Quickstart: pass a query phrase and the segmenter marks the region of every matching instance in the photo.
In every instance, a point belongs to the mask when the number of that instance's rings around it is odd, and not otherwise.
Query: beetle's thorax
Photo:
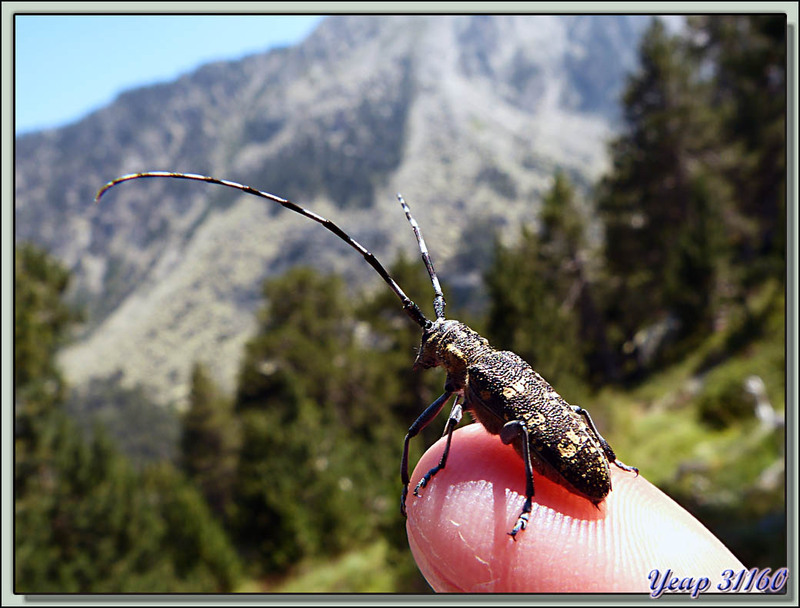
[[[444,367],[452,378],[459,378],[465,375],[467,367],[482,353],[492,350],[487,340],[466,325],[456,320],[437,319],[431,326],[423,331],[421,346],[414,364],[414,368],[421,368],[425,369],[440,366]],[[463,387],[456,385],[456,390]]]

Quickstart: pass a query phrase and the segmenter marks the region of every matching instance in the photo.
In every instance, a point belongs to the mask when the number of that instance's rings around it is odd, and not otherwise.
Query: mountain
[[[617,99],[626,73],[636,66],[636,46],[649,16],[468,16],[330,16],[301,44],[231,62],[211,63],[172,82],[124,92],[112,104],[67,127],[24,135],[15,140],[15,239],[37,242],[63,261],[75,274],[70,298],[85,309],[88,321],[59,360],[74,386],[121,371],[127,382],[151,386],[160,402],[182,401],[193,361],[209,363],[224,387],[232,389],[242,347],[253,329],[262,280],[300,262],[344,274],[353,286],[385,288],[357,254],[316,224],[269,203],[223,188],[174,180],[148,180],[121,185],[97,206],[90,204],[98,187],[118,175],[146,170],[168,170],[201,173],[238,181],[279,194],[332,219],[389,265],[400,249],[413,256],[416,244],[393,195],[400,190],[416,214],[440,273],[451,285],[476,286],[486,259],[480,256],[493,229],[508,240],[518,236],[520,223],[532,221],[556,168],[563,168],[580,187],[588,187],[604,168],[606,143],[618,121]],[[432,294],[408,294],[427,305]]]

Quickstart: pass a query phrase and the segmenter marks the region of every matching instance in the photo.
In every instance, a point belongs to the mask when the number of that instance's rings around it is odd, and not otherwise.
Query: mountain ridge
[[[460,241],[465,227],[485,224],[513,240],[520,224],[534,221],[539,199],[558,166],[585,189],[604,169],[605,143],[614,131],[616,101],[625,73],[635,65],[636,44],[648,18],[623,16],[479,16],[330,17],[302,43],[235,61],[211,63],[175,80],[122,93],[112,104],[67,127],[21,136],[16,143],[15,199],[16,238],[43,245],[74,271],[71,299],[87,308],[89,318],[78,341],[64,350],[59,361],[75,385],[124,369],[126,381],[154,386],[161,402],[184,400],[192,361],[209,362],[226,390],[232,389],[242,347],[253,329],[262,280],[300,261],[343,274],[353,285],[376,284],[358,256],[314,224],[260,201],[214,187],[156,180],[120,186],[98,207],[89,204],[99,186],[122,173],[161,169],[211,174],[275,192],[336,221],[388,265],[399,248],[412,254],[413,240],[392,197],[400,189],[412,206],[443,276],[474,283],[483,262],[473,259],[472,269],[451,262],[472,243]]]

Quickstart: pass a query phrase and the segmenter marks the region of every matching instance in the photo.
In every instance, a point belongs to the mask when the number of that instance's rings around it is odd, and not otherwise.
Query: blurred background
[[[16,96],[14,334],[14,571],[16,592],[429,592],[411,557],[399,508],[399,458],[407,426],[441,393],[443,371],[411,372],[419,334],[387,287],[353,250],[317,225],[276,205],[223,188],[173,180],[147,180],[122,185],[92,206],[96,189],[119,174],[148,170],[195,172],[236,180],[290,199],[332,219],[378,256],[407,293],[431,316],[432,289],[393,193],[403,192],[425,234],[448,300],[448,316],[470,324],[499,348],[515,350],[569,401],[586,407],[618,454],[703,522],[749,568],[787,566],[785,476],[786,336],[786,16],[770,15],[329,16],[306,22],[288,39],[268,37],[286,27],[262,21],[264,45],[230,51],[247,56],[215,61],[126,91],[80,118],[24,117],[21,106],[35,102]],[[91,19],[41,16],[16,25],[16,79],[28,78],[25,39],[48,19]],[[170,36],[140,37],[142,50],[168,57],[176,52]],[[74,78],[35,103],[57,106],[83,79]],[[412,446],[412,463],[442,432],[436,422]],[[85,69],[93,81],[113,76]]]

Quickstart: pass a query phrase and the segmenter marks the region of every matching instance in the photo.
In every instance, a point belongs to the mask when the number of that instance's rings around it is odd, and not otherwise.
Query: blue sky
[[[173,79],[209,61],[233,59],[279,46],[300,42],[319,22],[322,17],[265,15],[249,16],[218,15],[214,16],[154,16],[16,15],[15,20],[15,133],[19,134],[43,128],[61,126],[77,120],[94,110],[110,103],[119,92],[131,88]]]

